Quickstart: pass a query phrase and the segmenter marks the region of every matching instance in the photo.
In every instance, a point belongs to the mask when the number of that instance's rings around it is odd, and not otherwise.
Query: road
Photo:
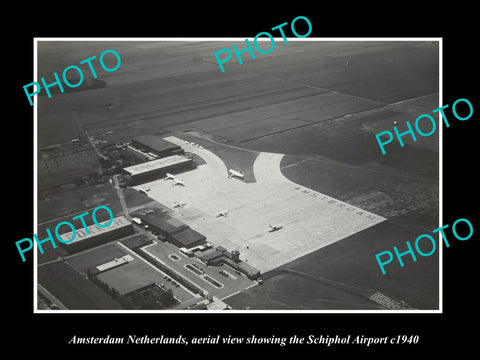
[[[113,175],[113,178],[114,186],[116,190],[122,207],[123,213],[125,217],[128,221],[131,221],[131,217],[130,217],[126,203],[124,198],[122,189],[119,186],[118,179],[118,175]]]
[[[54,304],[61,310],[69,310],[68,308],[47,290],[42,286],[43,285],[38,284],[38,290],[48,299]]]

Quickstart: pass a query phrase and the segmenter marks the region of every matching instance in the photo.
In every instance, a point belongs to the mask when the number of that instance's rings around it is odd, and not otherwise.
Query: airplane
[[[230,169],[229,168],[229,173],[228,178],[231,178],[235,176],[236,177],[242,178],[243,180],[244,176],[243,172]]]
[[[180,202],[174,202],[173,207],[174,208],[183,208],[186,204],[187,203],[182,201]]]
[[[180,185],[185,186],[185,185],[184,181],[180,179],[174,178],[173,181],[174,181],[172,185],[173,186],[178,185],[176,184]]]
[[[183,180],[177,178],[173,175],[169,173],[168,172],[164,178],[165,181],[168,180],[172,179],[173,181],[172,186],[174,186],[178,184],[181,185],[185,186],[185,184]]]
[[[269,232],[273,232],[281,229],[284,227],[281,225],[273,225],[269,224]]]
[[[175,179],[175,176],[169,173],[168,172],[164,178],[164,180]]]
[[[223,211],[218,212],[214,215],[217,217],[221,217],[222,216],[226,218],[228,214],[228,211],[227,210],[223,210]]]

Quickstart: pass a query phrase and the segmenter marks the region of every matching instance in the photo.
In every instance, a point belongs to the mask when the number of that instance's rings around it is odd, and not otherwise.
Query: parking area
[[[180,252],[174,244],[157,242],[143,247],[142,250],[171,269],[180,276],[195,284],[195,285],[203,290],[206,294],[222,298],[232,295],[232,294],[257,284],[256,282],[249,279],[245,276],[236,272],[232,269],[225,265],[217,266],[208,266],[195,257],[189,257]],[[173,254],[177,255],[179,259],[173,260],[171,256]],[[167,281],[168,284],[172,284],[172,281]]]

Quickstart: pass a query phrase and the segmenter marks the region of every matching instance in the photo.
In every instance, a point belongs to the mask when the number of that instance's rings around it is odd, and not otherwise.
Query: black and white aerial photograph
[[[275,41],[264,36],[256,42],[239,39],[37,39],[37,82],[43,86],[37,96],[36,199],[38,239],[55,238],[56,248],[47,240],[36,253],[36,311],[238,311],[242,312],[269,311],[438,311],[440,307],[438,250],[424,256],[433,246],[425,241],[408,253],[416,238],[439,227],[439,126],[440,90],[441,38],[368,39],[328,39],[288,36],[288,43],[274,33]],[[414,128],[416,118],[429,113],[435,122],[423,120]]]
[[[9,261],[1,275],[8,329],[3,340],[14,351],[35,347],[37,356],[54,360],[68,356],[122,358],[210,358],[214,356],[267,357],[308,355],[326,359],[358,357],[430,357],[460,349],[467,354],[477,344],[476,333],[464,327],[474,319],[479,229],[477,158],[479,102],[475,11],[469,4],[373,3],[332,2],[262,3],[98,3],[74,7],[69,4],[34,3],[6,13],[15,23],[4,21],[4,60],[3,197],[3,258]]]

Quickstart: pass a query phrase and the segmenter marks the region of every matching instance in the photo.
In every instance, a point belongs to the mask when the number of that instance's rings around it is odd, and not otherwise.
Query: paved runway
[[[264,272],[274,269],[286,263],[383,221],[384,218],[323,194],[298,185],[285,178],[279,169],[283,154],[260,153],[254,164],[255,183],[245,183],[239,179],[227,177],[228,170],[222,160],[208,150],[195,147],[175,137],[168,137],[164,139],[184,147],[186,151],[191,151],[202,157],[207,162],[194,170],[181,173],[178,177],[184,181],[186,186],[172,186],[172,181],[156,180],[137,187],[150,187],[149,196],[167,206],[172,206],[175,201],[183,201],[188,204],[173,215],[207,237],[208,241],[216,245],[220,245],[230,250],[238,249],[243,259]],[[280,224],[284,227],[277,231],[269,232],[269,224]],[[228,210],[228,217],[215,217],[216,212]]]

